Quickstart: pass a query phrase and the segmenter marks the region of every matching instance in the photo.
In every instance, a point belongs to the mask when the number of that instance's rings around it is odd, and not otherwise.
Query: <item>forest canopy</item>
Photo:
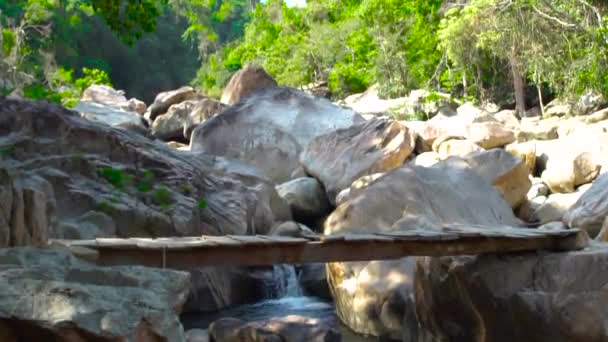
[[[232,74],[247,63],[262,66],[281,84],[296,87],[327,82],[334,98],[341,98],[362,91],[377,83],[383,96],[400,96],[419,88],[450,93],[454,96],[506,104],[517,104],[519,110],[526,110],[530,95],[571,97],[590,92],[608,95],[608,4],[599,0],[308,0],[305,6],[289,6],[282,0],[187,0],[30,0],[26,1],[0,0],[2,36],[0,79],[12,86],[32,87],[37,84],[39,93],[58,93],[69,87],[73,98],[85,84],[97,82],[111,83],[133,95],[150,100],[154,93],[189,82],[210,96],[218,96]]]

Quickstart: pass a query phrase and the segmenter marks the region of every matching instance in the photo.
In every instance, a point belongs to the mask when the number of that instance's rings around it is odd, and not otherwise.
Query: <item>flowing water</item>
[[[299,284],[294,267],[289,265],[278,265],[274,267],[272,280],[266,284],[266,299],[258,303],[240,306],[219,311],[214,313],[196,314],[186,314],[182,316],[182,322],[186,329],[207,329],[210,323],[220,318],[225,317],[237,318],[246,321],[255,321],[268,319],[274,317],[283,317],[289,315],[297,315],[314,318],[337,320],[333,303],[327,302],[319,298],[303,295],[303,291]],[[365,337],[354,334],[344,326],[339,326],[344,342],[366,342],[379,341],[378,339]]]

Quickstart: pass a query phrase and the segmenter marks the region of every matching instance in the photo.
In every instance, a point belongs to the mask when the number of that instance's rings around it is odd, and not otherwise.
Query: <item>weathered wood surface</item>
[[[299,238],[278,236],[212,236],[159,238],[155,239],[145,238],[100,238],[92,240],[51,240],[50,244],[69,248],[81,254],[83,250],[96,251],[98,263],[105,265],[140,265],[183,269],[205,266],[232,265],[250,266],[289,263],[340,262],[396,259],[408,256],[437,256],[544,251],[564,251],[581,249],[588,245],[589,238],[584,231],[574,230],[557,230],[549,231],[523,228],[455,225],[445,225],[441,230],[419,230],[373,233],[322,235],[313,235]]]

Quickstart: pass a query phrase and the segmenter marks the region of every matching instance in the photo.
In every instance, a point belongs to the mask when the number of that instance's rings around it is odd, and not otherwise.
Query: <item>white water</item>
[[[292,265],[275,265],[273,268],[273,275],[271,280],[266,286],[266,299],[277,299],[289,297],[299,297],[303,296],[303,291],[299,283],[295,269]]]
[[[252,321],[265,320],[275,317],[283,317],[289,315],[297,315],[314,318],[320,318],[327,322],[337,319],[333,303],[329,303],[318,298],[304,295],[304,291],[299,283],[295,268],[290,265],[277,265],[273,267],[272,277],[265,285],[265,299],[257,303],[228,308],[212,314],[188,314],[182,316],[182,322],[187,329],[207,329],[210,323],[222,317],[231,317],[251,322]],[[361,342],[380,341],[375,338],[368,338],[356,335],[340,324],[336,322],[342,334],[342,342]]]

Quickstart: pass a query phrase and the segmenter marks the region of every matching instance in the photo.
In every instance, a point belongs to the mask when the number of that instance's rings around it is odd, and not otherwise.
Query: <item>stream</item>
[[[223,317],[237,318],[246,321],[254,321],[290,315],[297,315],[314,318],[337,320],[335,309],[332,303],[317,297],[306,296],[299,284],[294,267],[289,265],[274,265],[273,280],[265,285],[267,298],[257,303],[234,307],[211,313],[192,313],[182,315],[181,319],[185,329],[207,329],[212,322]],[[380,339],[357,335],[341,324],[338,328],[342,334],[342,342],[367,342],[380,341]]]

